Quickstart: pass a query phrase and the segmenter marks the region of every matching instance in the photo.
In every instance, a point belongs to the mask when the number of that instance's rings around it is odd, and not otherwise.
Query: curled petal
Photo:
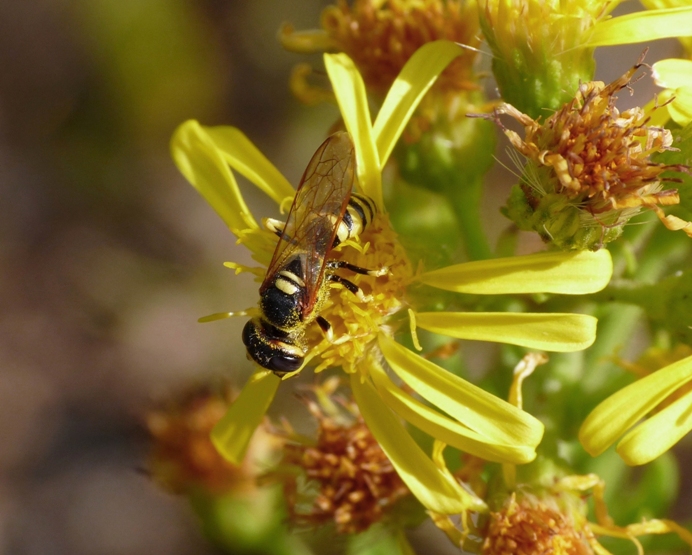
[[[415,399],[396,386],[389,378],[379,365],[372,365],[371,370],[371,376],[379,394],[387,405],[408,422],[435,438],[451,446],[492,462],[523,464],[532,461],[536,455],[534,448],[523,445],[500,443],[475,432],[463,425]]]
[[[382,191],[380,164],[372,130],[372,124],[367,101],[365,86],[361,76],[352,60],[345,54],[324,54],[324,62],[347,130],[353,139],[356,152],[358,177],[363,193],[373,199],[380,210],[384,210]]]
[[[202,129],[213,142],[220,154],[230,166],[244,176],[279,204],[287,197],[295,196],[295,191],[288,181],[278,170],[240,130],[234,127],[226,126],[217,127],[202,127]]]
[[[373,130],[379,156],[381,167],[385,165],[396,143],[417,106],[422,98],[450,62],[463,53],[462,47],[451,41],[441,40],[427,43],[416,51],[406,63],[395,80],[386,97],[374,123]]]
[[[251,438],[254,432],[261,422],[276,393],[281,380],[272,373],[264,369],[260,369],[252,375],[238,397],[231,406],[225,415],[214,427],[211,433],[211,439],[217,450],[229,461],[235,464],[241,464]]]
[[[485,507],[481,500],[476,500],[454,480],[440,470],[411,437],[394,413],[385,405],[375,389],[368,381],[361,382],[360,373],[353,373],[351,379],[351,387],[360,411],[369,429],[410,490],[426,508],[440,514],[457,514],[469,509],[481,510]]]
[[[417,314],[417,325],[429,331],[461,339],[500,342],[551,352],[572,352],[588,348],[595,340],[597,319],[589,315],[552,313],[474,313],[430,312]]]
[[[173,159],[181,172],[213,208],[231,230],[237,230],[249,227],[254,228],[258,226],[244,200],[237,183],[225,160],[211,138],[197,121],[189,120],[178,127],[171,140],[171,150]]]
[[[610,279],[613,269],[611,256],[607,250],[603,249],[598,251],[562,252],[551,252],[520,256],[470,262],[447,267],[422,274],[419,278],[423,283],[442,289],[456,292],[478,294],[514,294],[537,293],[584,294],[599,291],[605,287]]]
[[[583,45],[589,47],[649,42],[653,40],[688,36],[692,27],[692,7],[680,7],[676,8],[653,10],[647,10],[609,19],[603,19],[597,23]]]
[[[379,344],[383,354],[393,371],[420,396],[475,432],[498,443],[512,445],[522,445],[534,448],[540,443],[544,429],[543,424],[532,416],[410,351],[384,334],[379,334]]]
[[[597,456],[604,451],[629,429],[671,394],[688,382],[692,380],[692,357],[687,357],[633,383],[617,392],[598,405],[589,415],[580,428],[579,438],[586,451],[593,456]]]
[[[653,64],[652,69],[652,77],[658,86],[668,89],[675,89],[683,87],[692,89],[692,60],[682,59],[664,59]]]
[[[625,435],[618,445],[616,450],[628,465],[639,465],[647,463],[655,459],[667,451],[692,429],[692,395],[687,394],[651,417]]]

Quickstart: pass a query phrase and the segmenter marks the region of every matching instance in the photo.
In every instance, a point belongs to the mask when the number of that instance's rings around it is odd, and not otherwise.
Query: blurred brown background
[[[286,79],[298,56],[283,52],[275,38],[280,23],[290,20],[301,28],[316,25],[322,4],[316,0],[193,1],[179,0],[5,0],[0,2],[0,265],[0,554],[122,555],[211,553],[184,501],[160,492],[139,472],[148,449],[140,418],[150,401],[211,376],[230,375],[240,384],[251,367],[238,340],[242,320],[200,326],[195,319],[207,313],[247,307],[257,290],[248,276],[237,278],[222,266],[224,260],[248,260],[222,223],[177,172],[168,152],[169,139],[176,125],[193,116],[208,124],[227,123],[240,126],[294,183],[329,123],[320,126],[320,110],[305,111],[290,96]]]
[[[0,393],[0,553],[16,555],[180,555],[216,553],[202,537],[184,501],[162,493],[140,472],[148,448],[140,417],[151,402],[189,384],[225,374],[241,385],[250,369],[239,339],[242,319],[200,326],[195,318],[214,312],[245,308],[256,299],[256,286],[247,274],[237,278],[221,265],[224,260],[246,262],[250,259],[211,210],[178,173],[169,157],[168,142],[174,128],[188,117],[209,124],[231,124],[241,128],[294,184],[337,113],[331,105],[305,109],[290,97],[287,82],[291,66],[304,58],[283,51],[275,38],[281,22],[290,21],[298,28],[316,27],[323,3],[318,0],[1,0],[0,11]],[[275,207],[257,196],[249,200],[261,215],[273,215]],[[607,71],[606,80],[620,75],[631,63]],[[626,53],[633,63],[642,48]],[[275,411],[290,401],[279,399]]]

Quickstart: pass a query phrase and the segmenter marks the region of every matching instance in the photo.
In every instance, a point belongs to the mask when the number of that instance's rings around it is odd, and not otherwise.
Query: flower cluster
[[[252,375],[223,416],[206,400],[201,415],[187,404],[180,413],[152,414],[148,425],[159,442],[153,466],[168,486],[182,492],[192,482],[212,491],[237,487],[234,476],[280,387],[285,391],[290,378],[313,369],[315,383],[302,398],[318,425],[315,434],[298,433],[287,418],[273,433],[280,438],[281,461],[265,473],[265,482],[280,482],[291,523],[309,527],[333,526],[338,533],[356,537],[387,529],[401,553],[412,552],[400,529],[426,515],[460,548],[481,554],[607,554],[598,537],[628,538],[642,551],[639,535],[673,533],[692,546],[692,533],[668,519],[650,519],[650,511],[608,501],[618,518],[637,523],[618,527],[606,507],[605,483],[592,469],[588,455],[607,457],[622,469],[658,460],[690,430],[692,367],[689,309],[692,274],[685,269],[692,259],[692,183],[688,166],[692,157],[690,60],[663,60],[653,65],[654,81],[665,90],[647,106],[617,109],[617,95],[632,88],[644,59],[609,85],[594,79],[596,47],[690,34],[692,7],[669,0],[647,0],[645,11],[611,18],[618,1],[567,2],[526,0],[341,0],[323,12],[321,30],[301,32],[285,24],[279,36],[285,48],[301,52],[322,52],[328,88],[311,88],[304,64],[293,72],[292,87],[304,101],[334,101],[339,111],[329,139],[350,147],[319,159],[327,167],[347,163],[350,173],[335,185],[331,172],[311,163],[295,188],[238,127],[209,127],[192,120],[180,124],[170,143],[175,164],[251,254],[254,264],[225,263],[236,273],[248,272],[260,282],[259,305],[203,317],[202,322],[238,315],[253,318],[242,338],[256,364]],[[480,209],[485,175],[493,160],[492,124],[497,122],[509,141],[521,173],[501,212],[513,222],[492,244]],[[638,380],[622,388],[622,370],[612,364],[640,321],[650,325],[652,352],[675,353],[637,372]],[[237,184],[240,174],[282,209],[292,206],[286,223],[256,218]],[[484,341],[499,345],[486,370],[471,383],[465,346]],[[493,53],[492,70],[501,98],[488,103],[476,59],[483,37]],[[255,348],[305,354],[285,373],[253,354]],[[428,239],[425,253],[408,245],[426,238],[413,229],[438,232],[449,252],[437,257],[435,240]],[[518,246],[519,230],[533,232],[550,246],[540,253]],[[314,198],[327,199],[338,189],[341,208],[301,202],[317,181]],[[659,492],[643,492],[645,479],[635,497],[657,496],[658,508],[671,500]],[[523,127],[524,135],[503,126],[505,115]],[[663,227],[645,219],[647,211],[655,213]],[[523,380],[535,373],[525,395]],[[285,322],[272,314],[291,311]],[[641,212],[638,226],[625,224]],[[620,438],[615,455],[606,450]],[[295,254],[290,264],[279,255]]]

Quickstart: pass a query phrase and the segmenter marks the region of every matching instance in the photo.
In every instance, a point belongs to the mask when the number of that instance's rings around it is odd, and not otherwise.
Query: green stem
[[[483,188],[483,176],[476,176],[467,180],[462,186],[449,188],[446,193],[449,197],[461,231],[467,255],[470,260],[482,260],[492,258],[493,253],[483,227],[483,222],[481,216],[481,200]]]

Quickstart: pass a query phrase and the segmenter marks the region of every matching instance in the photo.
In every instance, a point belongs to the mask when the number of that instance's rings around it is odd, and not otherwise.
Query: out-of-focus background
[[[215,214],[183,179],[170,160],[168,141],[177,124],[194,117],[206,124],[230,124],[240,127],[294,184],[298,181],[305,164],[338,114],[333,106],[305,108],[290,96],[287,82],[292,65],[306,59],[283,51],[275,37],[281,22],[291,21],[298,29],[316,27],[324,3],[318,0],[4,0],[0,12],[0,553],[16,555],[198,555],[217,552],[202,536],[185,501],[159,491],[141,471],[148,448],[141,417],[150,404],[187,385],[226,375],[240,386],[251,368],[239,338],[243,319],[199,325],[195,319],[209,313],[246,308],[257,299],[256,285],[247,274],[236,278],[221,262],[250,260]],[[627,50],[613,49],[603,62],[626,52],[626,61],[603,71],[604,80],[620,76],[636,59],[642,47]],[[276,208],[255,194],[249,204],[263,216],[276,215]],[[275,402],[274,413],[282,413],[294,399],[287,395]],[[487,203],[494,217],[502,198]]]

